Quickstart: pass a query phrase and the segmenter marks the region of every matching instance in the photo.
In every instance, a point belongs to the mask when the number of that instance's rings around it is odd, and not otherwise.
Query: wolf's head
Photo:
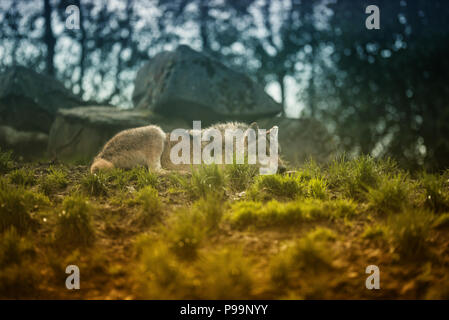
[[[245,131],[245,147],[248,157],[253,153],[257,153],[257,165],[261,167],[261,174],[267,174],[282,173],[286,171],[285,166],[280,156],[280,146],[278,142],[278,136],[279,128],[275,126],[268,130],[262,129],[259,128],[257,122],[252,122]]]
[[[280,159],[279,154],[278,133],[279,129],[276,125],[269,130],[259,129],[258,125],[254,123],[249,126],[247,124],[235,122],[227,122],[214,125],[204,130],[198,129],[194,129],[183,133],[185,148],[175,146],[175,152],[187,150],[187,157],[185,161],[195,164],[230,164],[234,163],[241,164],[246,163],[259,166],[261,174],[272,174],[285,171],[285,167]]]

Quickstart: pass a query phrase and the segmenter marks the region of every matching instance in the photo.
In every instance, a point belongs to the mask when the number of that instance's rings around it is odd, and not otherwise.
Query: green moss
[[[310,221],[320,219],[332,219],[344,217],[350,217],[356,214],[356,206],[351,200],[324,201],[309,199],[283,203],[273,200],[266,203],[251,201],[243,201],[235,203],[228,212],[226,218],[233,226],[238,227],[254,226],[258,227],[279,226],[287,226],[296,224],[305,221]]]
[[[303,183],[301,175],[296,174],[290,175],[280,175],[276,174],[274,175],[266,175],[258,176],[253,186],[249,192],[250,197],[254,199],[259,199],[264,200],[269,199],[275,197],[280,198],[284,198],[293,199],[300,196],[304,196],[306,192],[306,187]]]

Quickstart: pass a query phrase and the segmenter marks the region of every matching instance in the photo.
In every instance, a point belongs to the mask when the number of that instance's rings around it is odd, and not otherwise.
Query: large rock
[[[83,105],[83,101],[69,90],[65,88],[63,84],[52,78],[35,72],[24,67],[12,67],[0,75],[0,148],[4,150],[13,150],[16,155],[29,159],[41,157],[46,154],[48,134],[51,126],[55,118],[56,113],[59,108],[68,108]]]
[[[21,131],[9,126],[4,125],[0,125],[0,145],[2,150],[13,150],[15,154],[29,160],[37,158],[45,154],[47,147],[48,139],[48,135],[45,133],[33,131]]]
[[[0,75],[0,125],[6,125],[21,131],[34,131],[48,133],[57,111],[60,108],[68,108],[83,105],[83,101],[69,90],[65,88],[63,84],[51,77],[37,73],[24,67],[13,67]]]
[[[311,158],[318,163],[324,163],[331,159],[337,150],[337,145],[335,140],[330,134],[324,125],[320,122],[314,119],[310,118],[293,119],[276,117],[261,119],[257,120],[259,128],[269,129],[275,125],[279,126],[279,142],[282,157],[291,165],[300,165]]]
[[[170,52],[166,51],[158,54],[154,57],[140,69],[135,80],[135,86],[133,94],[133,104],[140,110],[148,109],[160,114],[170,116],[176,115],[187,120],[201,120],[206,124],[216,121],[257,119],[263,117],[273,116],[281,112],[281,106],[265,93],[263,87],[253,81],[245,74],[232,70],[216,60],[193,50],[187,46],[181,45],[174,51]]]
[[[121,110],[113,107],[94,106],[90,107],[82,107],[70,109],[60,109],[52,126],[49,134],[48,151],[50,156],[62,160],[74,162],[82,162],[87,163],[91,161],[105,143],[114,135],[120,131],[131,128],[153,124],[158,124],[165,132],[170,131],[176,128],[188,128],[189,124],[181,119],[171,118],[165,118],[161,116],[154,115],[148,110]]]

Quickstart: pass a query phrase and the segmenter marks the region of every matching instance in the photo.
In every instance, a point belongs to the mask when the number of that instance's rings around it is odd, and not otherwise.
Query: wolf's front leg
[[[161,156],[157,156],[159,157],[154,157],[148,161],[148,166],[149,170],[160,173],[167,173],[167,171],[162,168],[161,161]]]

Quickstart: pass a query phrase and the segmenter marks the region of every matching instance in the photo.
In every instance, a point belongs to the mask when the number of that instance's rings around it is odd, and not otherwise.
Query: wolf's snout
[[[278,168],[278,173],[282,174],[286,172],[286,167],[282,165],[281,164]]]

